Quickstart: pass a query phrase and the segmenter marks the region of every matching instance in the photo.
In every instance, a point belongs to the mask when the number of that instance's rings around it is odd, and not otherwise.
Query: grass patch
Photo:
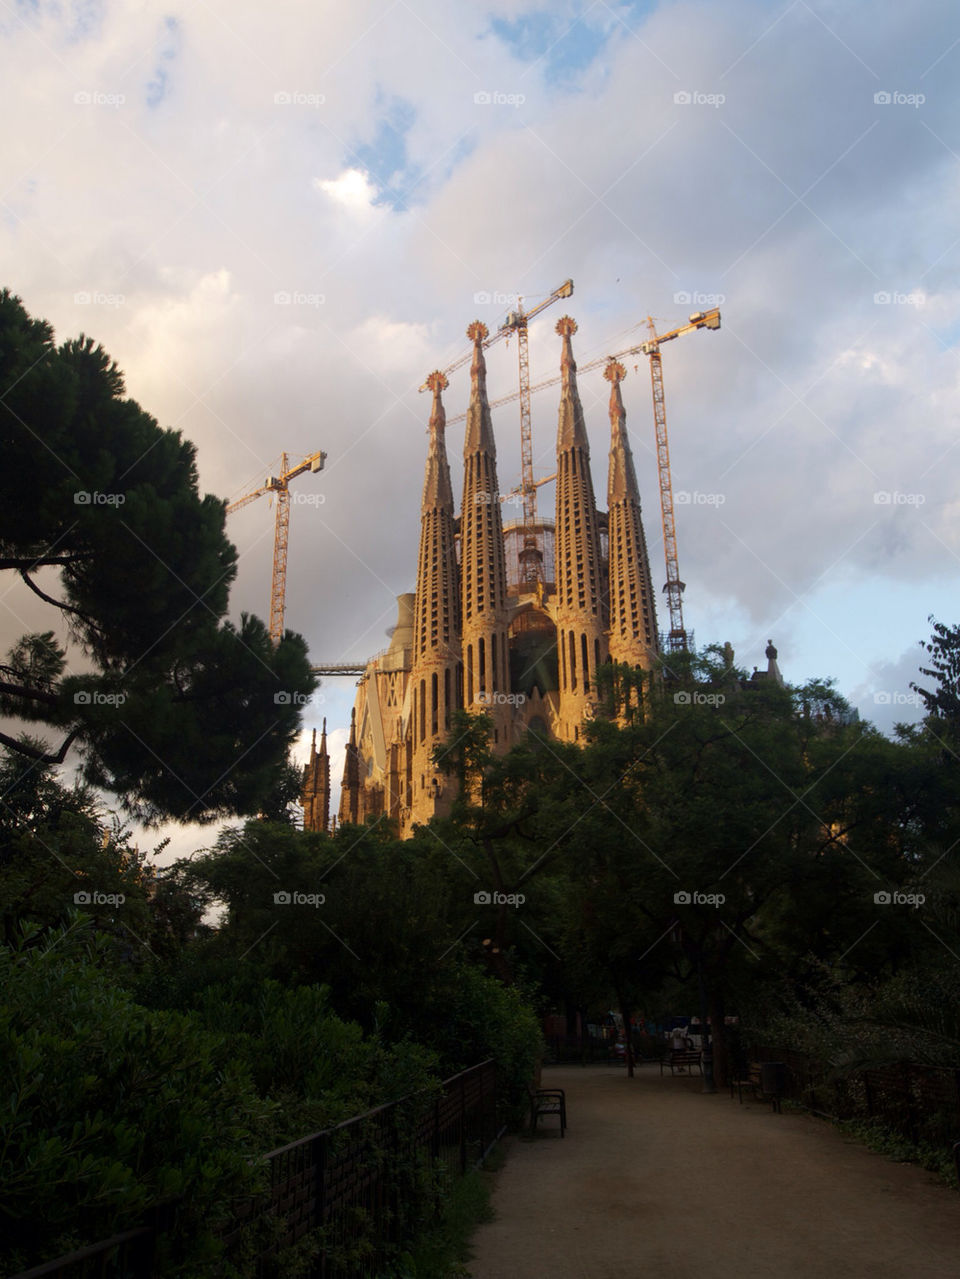
[[[935,1174],[948,1185],[954,1188],[958,1186],[956,1171],[950,1150],[942,1146],[927,1142],[913,1142],[900,1133],[880,1123],[856,1121],[839,1121],[838,1126],[842,1132],[893,1161],[914,1163]]]
[[[402,1257],[398,1268],[393,1271],[393,1279],[469,1279],[469,1271],[465,1268],[470,1254],[470,1242],[477,1226],[493,1218],[491,1199],[494,1173],[502,1167],[505,1157],[503,1146],[498,1143],[489,1156],[483,1169],[469,1172],[454,1184],[437,1225],[423,1235],[412,1250]]]

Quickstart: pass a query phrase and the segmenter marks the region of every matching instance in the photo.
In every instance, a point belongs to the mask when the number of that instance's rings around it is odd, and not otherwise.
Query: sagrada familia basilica
[[[561,387],[556,452],[556,520],[503,525],[483,345],[488,328],[477,320],[466,331],[473,344],[470,397],[464,437],[464,476],[460,515],[456,515],[446,449],[443,373],[431,373],[432,411],[422,501],[416,591],[399,597],[398,619],[388,649],[369,662],[361,679],[352,716],[338,820],[358,823],[383,814],[395,819],[401,836],[450,808],[455,782],[436,768],[431,754],[447,738],[456,709],[483,711],[491,718],[494,750],[505,751],[530,729],[566,742],[577,742],[598,701],[598,669],[609,660],[649,670],[657,663],[658,633],[638,488],[620,389],[625,367],[614,360],[608,363],[610,436],[606,513],[597,509],[572,343],[577,323],[566,315],[555,326],[561,341]],[[330,767],[325,727],[318,747],[315,740],[303,778],[304,828],[326,831],[330,814]]]

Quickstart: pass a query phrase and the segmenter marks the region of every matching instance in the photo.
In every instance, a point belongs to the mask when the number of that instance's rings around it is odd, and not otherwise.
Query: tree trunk
[[[714,1078],[718,1088],[724,1088],[729,1082],[729,1048],[724,1017],[724,1003],[722,991],[713,988],[708,993],[708,1002],[713,1050],[713,1064]]]
[[[634,1063],[630,1017],[629,1010],[624,996],[618,983],[615,983],[615,989],[618,1005],[624,1025],[624,1034],[625,1056],[628,1078],[634,1078]]]

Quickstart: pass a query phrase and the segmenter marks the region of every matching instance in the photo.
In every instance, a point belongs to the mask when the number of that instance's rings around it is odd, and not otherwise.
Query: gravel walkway
[[[844,1138],[831,1124],[800,1113],[772,1114],[769,1104],[731,1100],[727,1091],[704,1097],[698,1076],[660,1074],[657,1066],[643,1066],[632,1081],[621,1066],[545,1068],[541,1086],[566,1088],[569,1126],[561,1141],[555,1118],[542,1119],[536,1140],[513,1139],[494,1193],[495,1220],[477,1230],[469,1270],[475,1279],[639,1279],[652,1274],[664,1279],[917,1279],[960,1276],[960,1195],[915,1166],[896,1164]]]

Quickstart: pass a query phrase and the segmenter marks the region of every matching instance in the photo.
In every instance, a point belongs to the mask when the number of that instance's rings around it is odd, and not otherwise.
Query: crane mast
[[[316,473],[323,469],[327,454],[318,450],[290,468],[286,452],[281,454],[279,476],[269,476],[263,485],[226,506],[228,514],[242,508],[266,492],[274,493],[277,498],[273,563],[271,582],[269,621],[269,633],[274,646],[278,645],[283,637],[284,626],[286,571],[288,554],[290,507],[289,482],[307,470]]]

